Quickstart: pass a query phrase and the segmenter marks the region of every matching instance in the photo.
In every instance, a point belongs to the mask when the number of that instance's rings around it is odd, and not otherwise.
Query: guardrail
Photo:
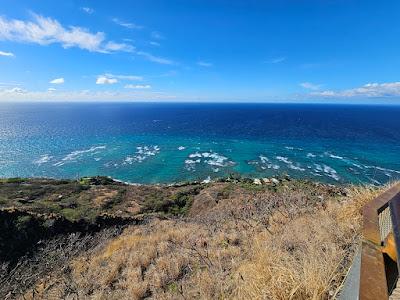
[[[400,184],[397,184],[375,199],[367,204],[363,210],[363,236],[361,252],[361,265],[360,276],[359,299],[363,300],[388,299],[396,285],[399,274],[400,234]]]

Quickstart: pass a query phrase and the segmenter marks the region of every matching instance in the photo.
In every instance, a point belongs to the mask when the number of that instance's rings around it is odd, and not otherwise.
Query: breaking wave
[[[77,150],[70,153],[63,158],[59,161],[56,163],[52,165],[57,166],[61,166],[69,162],[73,162],[77,160],[83,156],[85,154],[97,152],[98,150],[102,150],[106,148],[106,146],[94,146],[90,148],[83,150]]]
[[[155,146],[140,146],[136,147],[137,150],[134,155],[130,156],[129,155],[124,159],[124,163],[122,164],[127,164],[140,163],[144,161],[153,156],[157,155],[160,151],[161,150],[159,146],[157,145]]]
[[[234,161],[229,160],[229,158],[218,153],[210,151],[211,152],[204,152],[200,153],[198,150],[197,152],[189,154],[188,159],[185,160],[185,167],[187,170],[194,171],[195,169],[195,165],[198,164],[205,164],[211,166],[213,171],[215,172],[219,172],[220,168],[223,167],[227,167],[235,165]]]
[[[38,159],[33,161],[34,164],[39,165],[40,165],[50,162],[53,157],[54,156],[52,156],[48,154],[43,154],[45,155],[41,155]]]

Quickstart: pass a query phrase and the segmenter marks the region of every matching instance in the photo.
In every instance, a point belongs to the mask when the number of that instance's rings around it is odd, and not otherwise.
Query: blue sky
[[[293,102],[398,103],[400,98],[400,1],[333,1],[326,0],[260,1],[148,0],[124,1],[22,1],[2,0],[0,7],[0,101],[204,101]]]

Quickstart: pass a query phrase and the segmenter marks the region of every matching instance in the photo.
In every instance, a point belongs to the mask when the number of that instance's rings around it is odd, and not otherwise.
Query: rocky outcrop
[[[129,224],[139,224],[144,220],[139,217],[121,217],[108,214],[103,214],[96,217],[94,221],[90,221],[83,219],[76,221],[71,221],[62,216],[54,214],[39,214],[16,209],[2,209],[0,212],[0,261],[8,261],[12,262],[24,255],[35,249],[38,242],[51,238],[57,235],[78,232],[82,233],[95,232],[107,227],[114,226],[123,226]]]

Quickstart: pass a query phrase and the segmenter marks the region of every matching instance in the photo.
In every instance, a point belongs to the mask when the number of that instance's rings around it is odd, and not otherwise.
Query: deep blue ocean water
[[[60,103],[56,104],[42,103],[1,103],[0,108],[0,177],[32,176],[66,178],[94,175],[107,175],[125,181],[139,183],[165,183],[221,177],[234,172],[253,177],[268,177],[285,173],[297,178],[309,178],[332,183],[368,183],[379,184],[400,178],[400,106],[323,105],[307,104],[220,104],[95,103]]]

